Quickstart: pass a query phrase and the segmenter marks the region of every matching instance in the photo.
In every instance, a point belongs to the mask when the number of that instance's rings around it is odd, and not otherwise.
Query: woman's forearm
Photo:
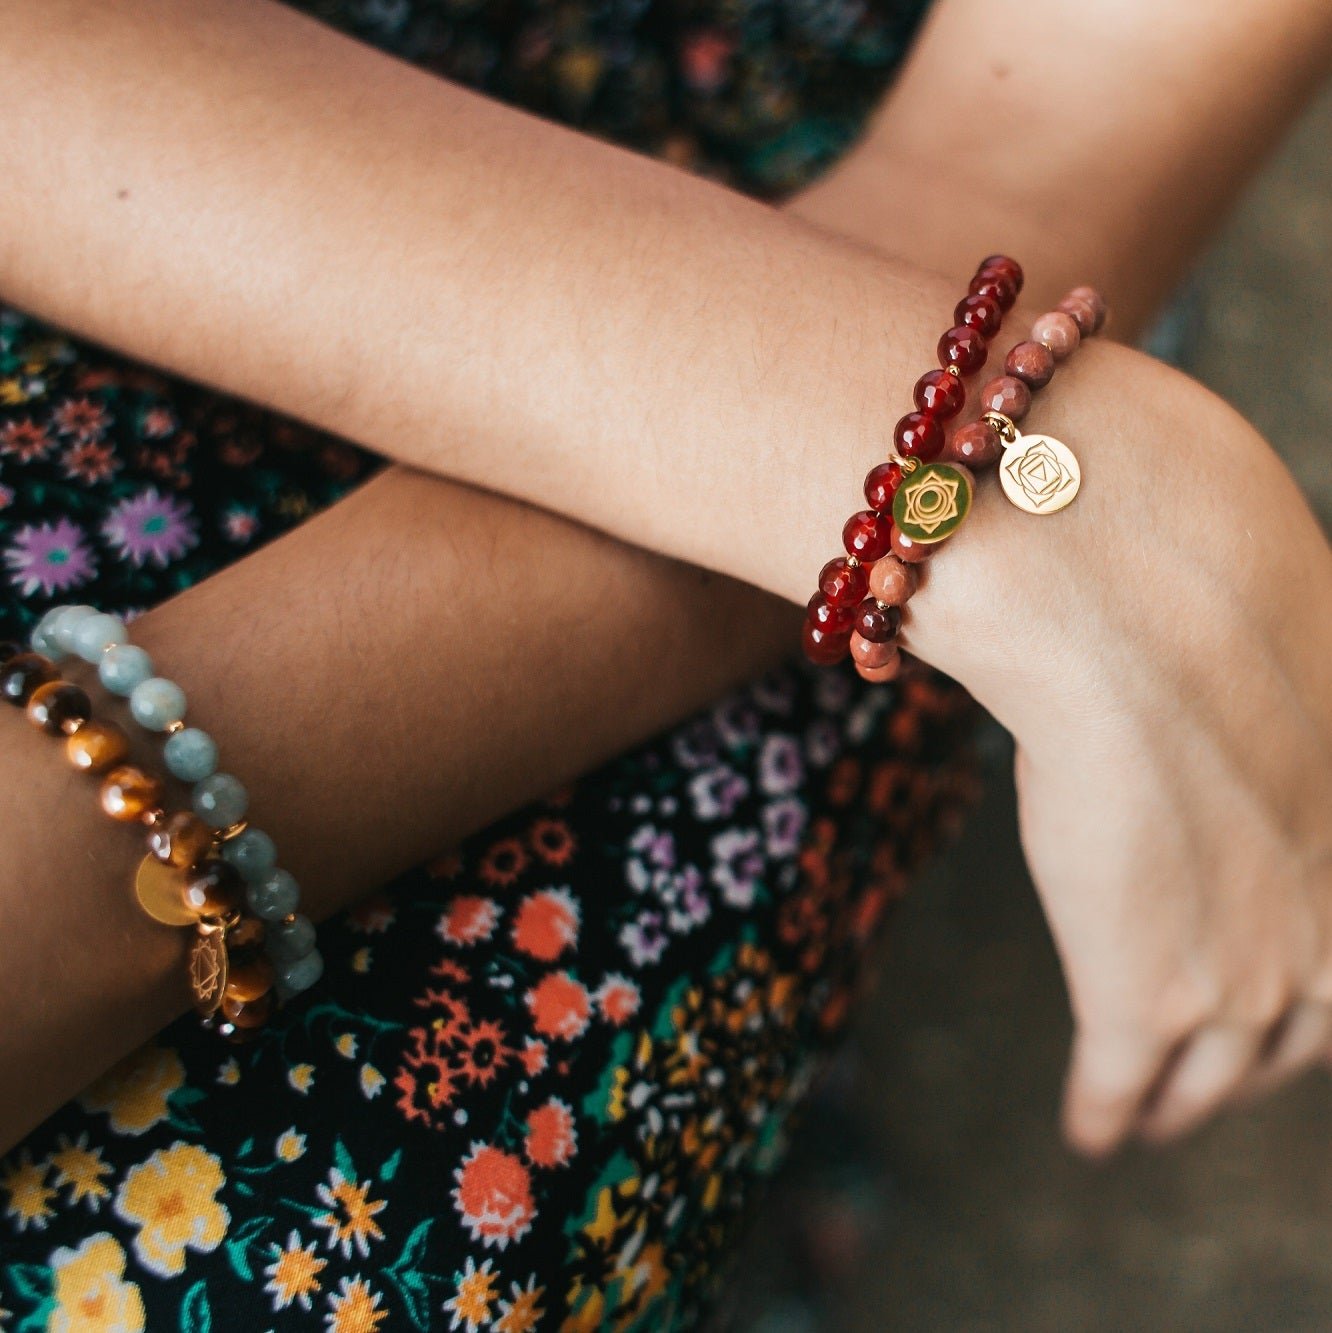
[[[298,531],[137,620],[133,635],[189,693],[192,717],[219,738],[225,765],[250,787],[254,820],[273,834],[316,919],[678,718],[773,659],[791,636],[790,609],[740,585],[622,547],[559,519],[404,470],[392,470]],[[0,1150],[109,1064],[185,1008],[182,935],[146,919],[131,899],[132,870],[143,850],[142,833],[109,823],[96,809],[96,787],[12,710],[2,711],[0,728]],[[141,753],[160,764],[160,749],[147,740]]]

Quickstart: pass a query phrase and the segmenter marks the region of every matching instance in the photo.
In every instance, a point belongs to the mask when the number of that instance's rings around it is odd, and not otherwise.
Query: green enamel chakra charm
[[[946,463],[930,463],[916,468],[904,478],[893,500],[893,520],[898,530],[911,540],[924,544],[938,543],[949,537],[963,522],[970,510],[972,498],[972,481],[969,474]]]

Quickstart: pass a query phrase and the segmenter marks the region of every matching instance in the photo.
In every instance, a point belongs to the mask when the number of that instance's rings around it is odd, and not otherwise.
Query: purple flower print
[[[9,568],[11,581],[24,597],[40,592],[47,596],[67,591],[91,580],[96,572],[95,560],[81,528],[68,519],[61,519],[52,524],[31,525],[21,528],[5,553],[5,561]]]
[[[829,718],[818,718],[806,730],[804,738],[804,748],[807,761],[814,768],[826,768],[838,754],[840,743],[839,733],[835,724]]]
[[[763,810],[762,817],[766,853],[772,858],[779,859],[791,856],[798,850],[807,823],[807,809],[802,802],[794,798],[786,798],[771,803]]]
[[[187,504],[172,497],[164,497],[152,486],[138,495],[120,502],[110,513],[102,526],[102,535],[118,552],[120,557],[139,567],[149,562],[162,569],[197,545],[198,537]]]
[[[672,738],[672,746],[676,761],[683,768],[689,770],[699,769],[715,762],[720,753],[720,742],[715,728],[706,721],[698,719]]]
[[[759,786],[767,794],[773,796],[785,795],[797,789],[803,777],[803,764],[798,745],[793,737],[781,734],[772,734],[764,740],[759,757]]]
[[[10,488],[0,484],[0,510],[7,508],[13,503],[15,492]]]
[[[751,691],[752,697],[759,706],[769,712],[781,715],[789,714],[795,703],[796,692],[795,681],[788,672],[772,672],[762,678],[754,684]]]
[[[689,781],[689,790],[697,817],[704,820],[730,817],[748,792],[748,784],[745,778],[724,764],[699,773]]]
[[[721,889],[723,900],[730,906],[745,910],[753,905],[765,865],[757,831],[752,829],[730,829],[712,838],[713,865],[711,879]]]
[[[668,831],[662,831],[652,824],[646,824],[636,831],[629,843],[630,850],[642,858],[650,866],[657,869],[672,869],[676,864],[674,835]]]
[[[626,924],[619,933],[619,941],[626,950],[634,966],[639,968],[658,962],[667,948],[669,938],[664,928],[661,914],[657,912],[642,912],[635,921]]]
[[[733,695],[720,702],[712,711],[712,719],[724,745],[732,749],[751,743],[759,737],[761,720],[758,712],[748,698],[741,695]]]
[[[672,932],[683,935],[706,923],[711,916],[712,908],[705,892],[702,874],[694,865],[688,865],[677,875],[670,876],[668,882],[661,887],[660,896],[664,904],[669,908],[668,924]]]

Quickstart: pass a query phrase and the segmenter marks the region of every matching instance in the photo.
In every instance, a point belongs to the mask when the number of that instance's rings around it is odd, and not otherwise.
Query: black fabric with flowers
[[[709,1309],[757,1184],[779,1164],[796,1114],[853,1006],[864,956],[909,874],[972,794],[965,744],[973,710],[960,690],[927,673],[884,688],[792,665],[419,868],[320,930],[326,980],[250,1048],[227,1048],[185,1020],[121,1063],[0,1161],[0,1328],[88,1330],[497,1330],[690,1327]],[[374,470],[375,459],[325,435],[126,361],[0,306],[0,637],[22,635],[49,605],[75,599],[130,613],[188,587],[335,501]],[[793,187],[847,142],[898,57],[918,11],[835,0],[479,4],[367,0],[308,6],[328,21],[460,80],[767,194]]]

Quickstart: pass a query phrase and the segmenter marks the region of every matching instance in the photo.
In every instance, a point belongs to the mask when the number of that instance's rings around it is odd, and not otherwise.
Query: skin
[[[783,213],[473,97],[267,3],[93,6],[55,1],[14,6],[0,85],[11,120],[42,119],[5,142],[7,193],[0,203],[0,289],[17,304],[140,357],[335,430],[402,462],[539,503],[623,538],[802,602],[886,435],[884,409],[918,373],[975,258],[1000,246],[1040,258],[1040,276],[1008,324],[1017,331],[1067,284],[1091,279],[1109,288],[1130,329],[1153,306],[1254,160],[1326,67],[1332,20],[1311,2],[1236,6],[1223,21],[1187,6],[943,4],[861,149]],[[1332,990],[1332,859],[1316,816],[1332,795],[1332,555],[1294,487],[1261,438],[1200,387],[1122,347],[1092,344],[1065,366],[1032,420],[1075,446],[1087,483],[1077,505],[1054,520],[1028,519],[984,485],[965,537],[939,556],[907,619],[906,646],[963,681],[1017,736],[1024,843],[1065,963],[1078,1030],[1066,1115],[1070,1138],[1089,1152],[1186,1128],[1228,1098],[1280,1080],[1327,1047]],[[482,694],[516,666],[497,650],[493,661],[429,659],[434,681]],[[314,857],[329,826],[303,806],[281,832]],[[589,641],[587,658],[627,689],[619,638]],[[90,70],[52,105],[39,98],[74,50]],[[163,660],[190,661],[209,690],[192,616]],[[349,784],[364,755],[331,742],[323,773]],[[286,706],[286,675],[255,681],[259,719]],[[581,586],[591,603],[614,560],[584,550]],[[417,638],[430,600],[417,585],[400,605]],[[505,755],[523,754],[548,721],[538,712]],[[281,579],[321,583],[325,571],[296,561]],[[370,522],[353,537],[382,551],[386,531]],[[552,753],[575,763],[564,732],[547,729]],[[30,834],[29,874],[51,847]],[[356,655],[317,663],[334,681]],[[477,548],[502,563],[510,545],[494,540]],[[383,723],[359,719],[385,754]],[[65,1065],[46,1092],[75,1086]],[[958,53],[984,53],[983,76]],[[253,755],[274,752],[260,727]],[[355,846],[388,842],[374,827]]]

